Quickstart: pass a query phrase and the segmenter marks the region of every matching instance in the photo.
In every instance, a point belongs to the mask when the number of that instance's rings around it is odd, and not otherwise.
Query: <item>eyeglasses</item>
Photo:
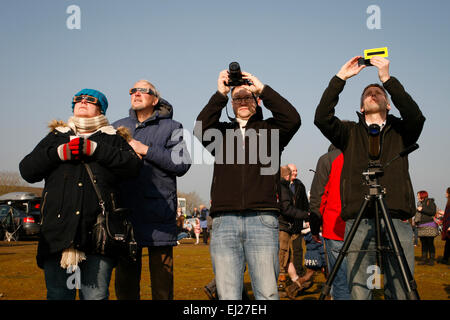
[[[137,92],[148,94],[156,96],[156,93],[152,90],[149,88],[132,88],[129,90],[129,94],[131,95]]]
[[[250,96],[249,97],[235,98],[232,99],[232,102],[237,103],[248,103],[254,100],[254,98]]]
[[[73,98],[73,102],[75,103],[82,102],[80,101],[85,100],[89,103],[99,105],[99,103],[98,98],[92,96],[86,95],[82,95],[80,96],[76,96]]]

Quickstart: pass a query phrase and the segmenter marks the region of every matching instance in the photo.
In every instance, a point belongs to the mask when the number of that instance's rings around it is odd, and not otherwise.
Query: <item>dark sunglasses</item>
[[[148,88],[132,88],[129,90],[129,94],[131,95],[137,92],[148,94],[155,96],[156,96],[156,93],[152,90]]]
[[[99,105],[99,103],[98,98],[87,95],[82,95],[80,96],[76,96],[73,98],[73,102],[76,103],[83,101],[81,100],[85,100],[89,103]]]

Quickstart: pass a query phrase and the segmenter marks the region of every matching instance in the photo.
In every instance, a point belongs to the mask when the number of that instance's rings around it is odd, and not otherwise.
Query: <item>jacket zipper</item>
[[[46,203],[46,200],[48,192],[45,192],[41,208],[41,216],[42,216],[41,218],[40,225],[43,225],[44,219],[44,211]]]

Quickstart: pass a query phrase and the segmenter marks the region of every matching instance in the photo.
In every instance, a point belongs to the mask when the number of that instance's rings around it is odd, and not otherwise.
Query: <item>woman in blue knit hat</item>
[[[108,105],[106,97],[99,91],[91,89],[84,89],[75,94],[72,100],[72,108],[73,114],[66,123],[54,120],[49,124],[50,132],[20,163],[20,173],[27,182],[33,183],[45,180],[41,207],[42,219],[41,232],[38,246],[37,259],[38,266],[44,270],[47,292],[47,299],[52,300],[75,299],[78,288],[80,299],[90,300],[108,299],[109,295],[108,289],[112,271],[117,258],[94,254],[91,238],[92,230],[98,215],[101,211],[96,193],[83,163],[89,164],[105,204],[106,210],[110,212],[120,207],[120,200],[116,196],[118,183],[122,180],[136,176],[140,169],[141,161],[126,140],[110,125],[105,115]]]

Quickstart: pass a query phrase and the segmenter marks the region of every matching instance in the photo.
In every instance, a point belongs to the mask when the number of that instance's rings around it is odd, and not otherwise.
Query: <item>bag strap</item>
[[[102,210],[102,214],[105,215],[105,209],[104,202],[101,196],[101,194],[96,183],[96,181],[94,178],[94,176],[90,167],[87,163],[83,162],[84,165],[87,171],[92,184],[95,191],[99,200],[99,204]]]

